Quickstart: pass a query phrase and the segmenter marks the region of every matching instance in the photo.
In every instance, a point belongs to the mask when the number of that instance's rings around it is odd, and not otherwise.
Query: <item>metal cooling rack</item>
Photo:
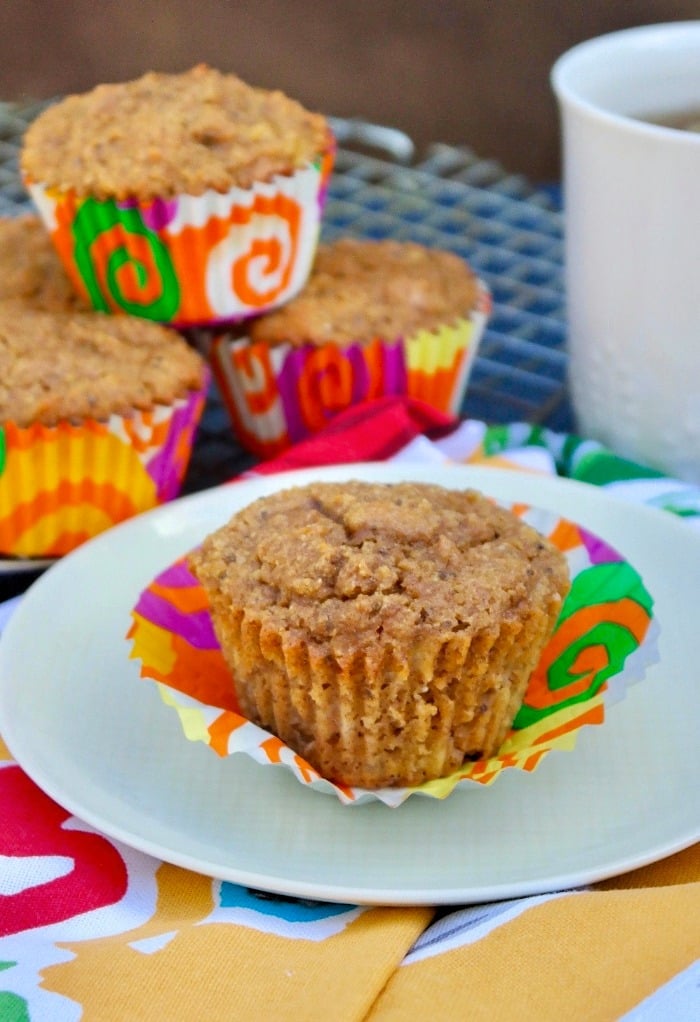
[[[527,421],[566,431],[572,427],[566,387],[565,318],[564,312],[562,214],[548,191],[533,187],[525,178],[508,174],[497,162],[481,159],[468,149],[435,144],[418,160],[411,139],[397,130],[360,121],[332,119],[339,148],[324,215],[323,238],[329,241],[342,235],[413,240],[453,251],[465,258],[490,287],[494,302],[493,314],[476,357],[462,410],[463,414],[490,422]],[[200,429],[185,489],[191,492],[222,482],[255,462],[238,445],[232,435],[227,414],[213,389]],[[0,103],[0,215],[13,215],[29,208],[18,176],[17,159],[22,137],[29,122],[44,108],[46,102],[23,105]]]

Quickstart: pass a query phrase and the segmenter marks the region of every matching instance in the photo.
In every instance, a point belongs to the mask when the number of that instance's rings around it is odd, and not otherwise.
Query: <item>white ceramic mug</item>
[[[621,31],[580,44],[560,57],[553,67],[551,81],[559,105],[562,123],[566,281],[569,328],[570,386],[578,433],[603,442],[621,455],[689,481],[700,483],[700,134],[645,122],[644,118],[700,109],[700,21],[648,26]]]

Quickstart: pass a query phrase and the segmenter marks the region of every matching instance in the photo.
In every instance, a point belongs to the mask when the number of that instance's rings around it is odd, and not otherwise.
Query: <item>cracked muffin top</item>
[[[332,137],[325,117],[311,112],[279,91],[252,87],[233,74],[225,74],[202,64],[180,74],[151,72],[126,83],[101,84],[89,92],[67,97],[41,113],[26,131],[20,161],[22,172],[32,180],[62,191],[108,199],[171,197],[183,193],[199,195],[208,189],[224,192],[235,186],[246,188],[256,181],[268,181],[276,174],[287,174],[306,165],[327,149]]]
[[[15,217],[0,217],[0,300],[22,299],[37,309],[56,311],[75,311],[86,308],[85,304],[76,293],[59,259],[46,229],[38,216],[34,214],[25,214]]]
[[[236,514],[228,523],[208,537],[189,562],[204,589],[217,591],[234,611],[242,610],[273,633],[323,648],[340,657],[360,647],[369,648],[378,640],[410,650],[414,643],[433,636],[440,641],[452,633],[497,629],[502,619],[552,611],[552,601],[560,604],[569,587],[567,562],[561,553],[535,530],[476,491],[459,491],[422,483],[320,483],[284,490],[259,499]]]
[[[67,313],[38,311],[19,301],[0,302],[0,423],[10,421],[22,427],[36,422],[51,426],[61,421],[78,422],[87,418],[103,420],[114,414],[129,415],[134,409],[147,410],[158,404],[168,404],[203,385],[205,372],[203,359],[174,331],[146,320],[87,312]]]
[[[319,247],[310,276],[303,290],[286,305],[253,321],[248,334],[254,342],[302,344],[369,342],[376,338],[391,339],[411,336],[422,329],[432,330],[469,315],[477,301],[478,289],[477,278],[467,263],[454,253],[417,244],[392,240],[373,241],[345,238]]]

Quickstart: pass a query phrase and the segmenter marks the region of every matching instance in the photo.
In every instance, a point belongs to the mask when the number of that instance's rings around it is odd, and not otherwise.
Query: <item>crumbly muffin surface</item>
[[[537,532],[475,491],[459,492],[419,483],[379,484],[355,482],[342,484],[325,483],[284,491],[250,505],[210,537],[194,558],[200,579],[214,584],[234,605],[242,605],[276,630],[325,648],[341,658],[362,647],[366,654],[389,641],[408,649],[426,635],[443,638],[461,631],[478,631],[525,603],[534,605],[554,588],[565,592],[567,573],[562,555]]]
[[[311,275],[303,291],[282,308],[261,317],[250,326],[250,339],[274,344],[286,342],[296,345],[332,342],[340,344],[411,336],[421,329],[433,329],[468,315],[474,306],[477,294],[477,281],[469,266],[454,253],[413,243],[390,240],[370,241],[347,238],[319,247]]]
[[[330,136],[326,118],[308,111],[281,92],[252,87],[233,74],[225,74],[201,64],[179,75],[151,72],[127,83],[101,84],[88,93],[69,96],[43,112],[27,129],[21,156],[21,170],[33,180],[66,191],[103,198],[141,198],[167,197],[182,193],[198,195],[208,189],[225,192],[234,186],[244,187],[302,167],[327,148]]]
[[[210,537],[189,561],[208,595],[213,622],[244,714],[276,734],[327,778],[363,788],[418,784],[456,770],[466,758],[492,755],[499,748],[521,704],[530,675],[553,628],[569,585],[565,557],[533,529],[479,494],[414,483],[321,483],[281,492],[251,504]]]
[[[52,426],[61,421],[80,421],[86,418],[104,420],[114,413],[127,415],[135,409],[148,410],[156,404],[167,404],[202,385],[204,378],[204,362],[175,332],[157,324],[127,316],[108,316],[97,312],[53,313],[36,310],[19,301],[0,302],[0,422],[11,421],[22,427],[37,422]]]
[[[16,217],[0,217],[0,301],[8,299],[22,299],[38,309],[56,311],[75,311],[85,308],[85,304],[76,293],[62,265],[46,230],[39,217],[34,214],[24,214]]]

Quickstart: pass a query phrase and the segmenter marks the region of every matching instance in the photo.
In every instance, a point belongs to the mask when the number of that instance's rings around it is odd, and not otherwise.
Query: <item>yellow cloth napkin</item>
[[[377,999],[370,1017],[373,1022],[415,1018],[442,1020],[462,1018],[480,1022],[512,1018],[542,1022],[567,1018],[598,1022],[610,1022],[633,1012],[631,1018],[669,1020],[700,1018],[700,968],[693,968],[700,954],[700,846],[696,845],[659,863],[578,892],[520,899],[490,906],[478,906],[451,913],[426,930]],[[655,1005],[642,1003],[655,997]]]

